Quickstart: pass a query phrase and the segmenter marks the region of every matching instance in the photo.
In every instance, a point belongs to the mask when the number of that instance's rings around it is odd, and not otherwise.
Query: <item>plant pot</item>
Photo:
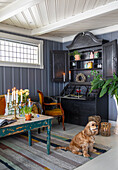
[[[31,114],[25,114],[25,117],[27,121],[31,120]]]
[[[80,60],[81,59],[79,54],[75,55],[75,60]]]

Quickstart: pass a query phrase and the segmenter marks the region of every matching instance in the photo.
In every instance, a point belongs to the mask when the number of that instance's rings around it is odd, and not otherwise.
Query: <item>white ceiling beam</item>
[[[12,26],[7,24],[4,24],[0,23],[0,32],[3,31],[9,32],[12,33],[16,33],[16,35],[19,34],[21,34],[21,36],[24,35],[31,36],[31,30],[17,27],[16,26]],[[49,40],[59,42],[63,42],[63,38],[54,36],[49,36],[45,35],[47,36],[43,35],[45,36],[34,36],[37,38]],[[9,38],[8,35],[7,38]],[[33,35],[32,37],[34,37]],[[37,41],[39,41],[38,39]]]
[[[12,3],[9,5],[8,5],[0,10],[0,22],[1,22],[9,18],[10,18],[15,15],[30,7],[32,7],[32,6],[40,3],[45,0],[16,0],[16,1]]]
[[[48,33],[52,31],[58,30],[71,24],[73,24],[77,22],[87,20],[85,19],[93,18],[100,15],[111,12],[111,11],[118,10],[118,1],[114,1],[116,2],[113,2],[103,6],[90,10],[83,13],[81,13],[77,15],[64,19],[52,24],[50,24],[46,26],[44,26],[40,28],[35,29],[31,31],[31,35],[42,35],[46,33]]]
[[[2,30],[7,31],[13,33],[11,32],[18,34],[16,33],[23,35],[31,36],[31,30],[20,28],[13,26],[12,26],[5,24],[0,23],[0,31]],[[37,36],[37,38],[39,38],[49,40],[60,42],[63,42],[61,43],[72,41],[76,35],[75,33],[75,35],[64,37],[64,38],[52,36],[44,36],[46,35],[42,36]],[[118,25],[114,25],[112,26],[106,27],[94,30],[90,30],[92,31],[88,30],[91,32],[95,35],[97,35],[109,33],[114,32],[118,30]]]

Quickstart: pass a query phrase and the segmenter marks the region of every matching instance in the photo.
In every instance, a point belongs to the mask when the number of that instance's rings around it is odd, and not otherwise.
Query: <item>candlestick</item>
[[[12,103],[14,99],[14,89],[12,89]]]
[[[29,104],[28,104],[30,108],[31,104],[31,99],[29,97]]]
[[[71,71],[69,71],[69,82],[71,79]]]
[[[15,91],[16,87],[14,87],[14,102],[16,99],[16,92]]]
[[[18,90],[16,90],[16,103],[18,103]]]
[[[63,80],[65,83],[65,73],[63,73]]]
[[[21,94],[21,104],[23,101],[22,89],[20,90]]]
[[[7,103],[11,102],[10,101],[10,89],[8,89],[7,96]]]
[[[15,86],[12,90],[12,102],[10,102],[10,90],[8,89],[7,97],[7,101],[8,103],[7,104],[8,112],[13,110],[14,108],[14,117],[11,119],[19,119],[16,117],[16,113],[17,111],[19,106],[18,105],[18,89],[15,94],[15,88],[16,90]],[[16,96],[17,93],[17,98]],[[17,100],[17,101],[16,102],[16,100]]]

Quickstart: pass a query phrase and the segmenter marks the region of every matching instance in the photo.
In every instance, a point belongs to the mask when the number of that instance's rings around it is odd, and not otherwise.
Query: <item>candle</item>
[[[16,103],[18,103],[18,90],[16,90]]]
[[[31,99],[29,97],[29,108],[31,105]]]
[[[21,94],[21,104],[23,101],[22,89],[20,90]]]
[[[71,71],[69,71],[69,80],[71,80]]]
[[[63,73],[63,80],[65,83],[65,73]]]
[[[10,89],[8,89],[7,96],[7,103],[11,102],[10,101]]]
[[[12,89],[12,103],[14,99],[14,89]]]
[[[16,87],[14,87],[14,100],[16,100],[16,92],[15,91]]]

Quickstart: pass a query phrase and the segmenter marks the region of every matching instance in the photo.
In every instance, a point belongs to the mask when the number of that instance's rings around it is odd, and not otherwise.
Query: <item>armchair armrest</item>
[[[43,103],[44,105],[49,106],[53,105],[57,105],[57,103]]]

